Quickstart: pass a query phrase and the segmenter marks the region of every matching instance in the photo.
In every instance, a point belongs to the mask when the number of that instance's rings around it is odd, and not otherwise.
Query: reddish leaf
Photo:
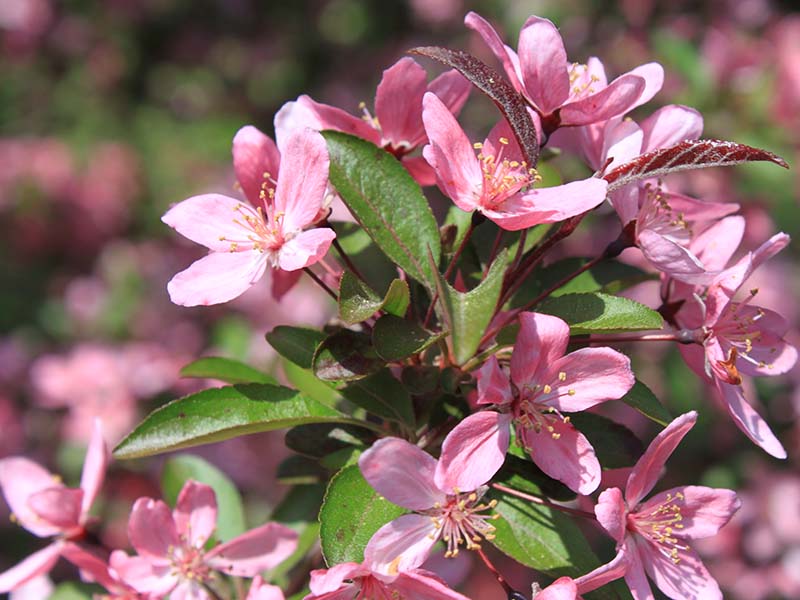
[[[533,166],[537,164],[539,153],[538,135],[523,98],[507,81],[502,75],[472,55],[465,52],[441,47],[432,46],[412,48],[409,53],[426,56],[457,70],[496,104],[508,121],[528,163]]]
[[[604,179],[609,182],[609,192],[637,180],[662,176],[679,171],[720,166],[726,166],[755,161],[769,161],[788,169],[788,164],[780,157],[770,152],[734,142],[715,140],[687,140],[668,148],[653,151],[642,155],[622,165],[603,175]]]

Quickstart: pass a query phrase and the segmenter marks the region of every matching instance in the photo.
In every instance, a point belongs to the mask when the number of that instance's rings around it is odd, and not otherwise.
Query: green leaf
[[[576,494],[561,483],[547,476],[532,462],[528,459],[508,454],[502,467],[493,478],[493,482],[499,483],[511,488],[539,496],[543,496],[560,501],[567,501],[575,498]]]
[[[413,426],[415,421],[412,399],[408,391],[391,373],[388,369],[384,369],[368,377],[353,382],[341,390],[342,395],[354,404],[377,416]]]
[[[364,333],[343,329],[327,337],[319,346],[313,358],[312,367],[314,374],[320,379],[327,381],[350,381],[359,379],[377,371],[385,365],[385,361],[378,355],[371,342],[370,336]]]
[[[173,401],[153,411],[116,448],[114,454],[117,459],[130,459],[220,441],[247,434],[289,427],[306,423],[324,422],[333,423],[359,423],[336,411],[308,398],[289,388],[267,384],[241,384],[239,385],[208,389]]]
[[[305,328],[288,326],[278,326],[266,334],[266,340],[278,353],[300,367],[307,369],[311,369],[313,357],[317,347],[325,339],[325,334],[317,330]]]
[[[71,581],[61,583],[55,587],[52,593],[48,596],[48,600],[90,600],[105,591],[97,585]]]
[[[437,262],[440,255],[440,241],[437,223],[419,186],[404,167],[392,155],[364,140],[340,132],[326,131],[322,133],[327,140],[330,159],[330,180],[354,216],[385,254],[412,277],[433,290],[436,274],[428,263],[428,252],[432,253]]]
[[[178,496],[186,481],[191,479],[210,486],[214,489],[218,507],[218,516],[215,537],[223,542],[227,541],[245,532],[246,527],[241,496],[233,483],[221,470],[199,457],[187,454],[169,458],[165,463],[161,479],[162,492],[165,500],[170,506],[175,506]]]
[[[340,394],[332,383],[318,379],[311,370],[302,368],[287,359],[283,359],[282,363],[284,374],[293,387],[309,398],[332,408],[336,408],[337,404],[341,398]]]
[[[667,426],[672,421],[672,417],[669,412],[659,401],[653,392],[641,381],[637,380],[634,386],[621,400],[648,418],[663,426]]]
[[[471,291],[464,293],[458,292],[441,278],[441,285],[446,314],[445,318],[450,327],[454,357],[457,364],[462,365],[474,355],[485,332],[493,316],[500,296],[506,264],[507,251],[503,250],[495,259],[482,283]]]
[[[416,323],[391,315],[383,315],[375,324],[372,334],[372,342],[378,354],[387,361],[398,361],[420,352],[442,338],[444,334],[435,334],[424,329]]]
[[[288,582],[276,582],[275,579],[282,577],[302,561],[313,546],[317,543],[319,528],[319,524],[316,520],[325,490],[325,486],[321,484],[292,487],[284,497],[271,515],[269,520],[287,525],[299,533],[298,546],[293,554],[269,572],[271,582],[286,586]]]
[[[374,436],[355,426],[329,423],[315,423],[313,424],[301,425],[288,430],[285,436],[285,445],[295,452],[314,458],[321,458],[336,451],[354,446],[366,446],[374,440]]]
[[[328,474],[318,461],[304,456],[293,454],[281,461],[277,468],[275,477],[278,482],[285,485],[314,485],[323,482],[327,479]]]
[[[572,335],[595,333],[611,333],[659,329],[663,328],[663,319],[659,313],[642,304],[626,298],[600,293],[579,293],[564,295],[546,300],[538,307],[536,311],[559,317],[568,323]]]
[[[321,547],[324,559],[329,567],[345,562],[362,562],[364,549],[371,536],[383,525],[405,513],[405,509],[393,504],[375,492],[363,477],[357,465],[352,465],[341,470],[331,479],[319,514]]]
[[[181,368],[180,375],[184,377],[216,379],[230,384],[245,383],[278,383],[273,377],[240,361],[222,357],[203,357]]]
[[[600,464],[605,468],[620,468],[633,466],[645,451],[641,442],[628,428],[605,417],[587,412],[569,414],[573,425],[587,438],[594,448]]]
[[[410,295],[407,283],[399,279],[395,279],[391,284],[383,300],[364,282],[346,270],[342,276],[340,284],[339,301],[339,314],[344,323],[350,325],[364,321],[378,311],[383,309],[392,314],[403,316],[408,308],[410,301]]]

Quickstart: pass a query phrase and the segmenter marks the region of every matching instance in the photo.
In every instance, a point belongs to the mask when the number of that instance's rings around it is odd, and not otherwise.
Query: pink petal
[[[285,526],[275,523],[269,523],[247,532],[223,544],[217,546],[206,554],[206,563],[216,569],[233,576],[253,577],[262,571],[273,568],[290,556],[297,547],[298,534]]]
[[[469,81],[455,69],[444,72],[432,80],[428,86],[427,90],[438,97],[453,115],[458,115],[467,101],[472,87]]]
[[[84,519],[88,513],[103,483],[110,455],[103,436],[102,422],[98,419],[94,419],[92,434],[84,461],[81,477],[80,487],[83,491],[81,513]]]
[[[690,540],[699,539],[716,535],[721,527],[725,525],[742,504],[733,490],[712,488],[700,486],[685,486],[670,489],[655,495],[640,505],[637,509],[637,513],[647,516],[662,505],[674,505],[679,508],[681,517],[680,526],[674,528],[673,535],[678,538]]]
[[[663,549],[641,538],[636,538],[636,544],[643,564],[649,576],[660,590],[669,597],[675,600],[722,600],[723,596],[716,582],[706,569],[698,555],[691,549],[679,551],[680,560],[676,562],[669,557],[664,555]]]
[[[602,492],[598,498],[598,501],[594,508],[595,514],[599,523],[619,545],[621,544],[625,536],[627,524],[627,509],[623,497],[622,491],[618,488],[610,488]]]
[[[728,384],[715,379],[716,388],[720,399],[737,426],[750,439],[769,454],[780,459],[785,459],[787,454],[785,449],[764,420],[750,405],[745,398],[741,387]]]
[[[585,348],[580,349],[549,364],[548,374],[541,377],[540,383],[547,383],[552,387],[554,398],[545,403],[563,412],[575,412],[583,410],[602,402],[621,398],[633,387],[635,380],[630,367],[630,359],[625,355],[610,348]]]
[[[591,444],[574,426],[554,417],[547,422],[554,428],[552,432],[544,430],[537,434],[533,429],[525,431],[525,446],[533,461],[549,476],[560,481],[578,494],[588,495],[598,488],[601,478],[601,468]]]
[[[511,414],[498,414],[493,411],[484,411],[473,414],[462,420],[445,438],[435,474],[435,482],[438,488],[449,493],[470,492],[489,481],[503,464],[510,441]]]
[[[626,74],[613,81],[604,89],[581,100],[569,103],[563,106],[560,113],[562,125],[567,126],[584,125],[609,119],[626,113],[636,105],[638,99],[646,89],[645,79],[636,75]]]
[[[280,269],[287,271],[296,271],[316,263],[325,256],[333,240],[337,236],[331,228],[317,228],[301,232],[291,239],[283,244],[279,251],[278,262]]]
[[[157,598],[162,598],[173,590],[179,581],[177,575],[172,573],[172,565],[154,565],[145,558],[138,556],[129,556],[122,551],[117,550],[112,553],[110,559],[111,568],[122,581],[137,591],[144,594],[151,594]]]
[[[79,489],[55,487],[36,492],[29,497],[27,503],[29,507],[38,518],[45,523],[57,527],[60,531],[65,532],[78,527],[81,514],[81,506],[83,495],[83,491]]]
[[[555,25],[549,20],[533,16],[526,21],[519,35],[518,51],[525,89],[529,97],[543,115],[550,114],[563,104],[569,96],[570,86],[566,51],[561,37]]]
[[[577,596],[577,587],[574,581],[569,577],[562,577],[535,595],[536,600],[576,600]]]
[[[262,189],[262,184],[266,181],[265,175],[276,181],[279,175],[280,155],[274,141],[252,125],[247,125],[238,130],[233,139],[232,149],[234,169],[238,180],[248,201],[255,206],[264,206],[260,196]]]
[[[606,127],[603,142],[603,161],[596,161],[603,164],[597,164],[594,168],[598,169],[604,166],[606,172],[642,154],[643,132],[637,124],[630,120],[617,120],[616,125],[613,119]],[[605,159],[614,159],[609,163],[605,165]]]
[[[436,172],[438,183],[444,194],[451,198],[458,207],[468,212],[475,209],[483,184],[483,177],[472,145],[452,114],[442,102],[434,94],[427,92],[423,99],[423,121],[430,143],[423,150],[424,157]]]
[[[575,582],[578,593],[583,594],[594,590],[610,582],[623,577],[629,568],[629,561],[627,555],[627,548],[623,545],[617,554],[611,561],[576,579]]]
[[[404,440],[397,438],[383,438],[377,442],[359,458],[359,466],[363,476],[376,492],[397,505],[413,510],[424,510],[432,507],[438,502],[444,502],[445,494],[435,485],[434,476],[437,466],[437,461],[422,449]]]
[[[501,118],[492,128],[483,143],[482,152],[485,156],[492,155],[497,161],[507,160],[511,162],[516,161],[521,163],[525,160],[522,153],[513,131],[505,118]]]
[[[625,541],[624,551],[627,557],[628,565],[625,575],[625,581],[630,590],[634,600],[653,600],[654,597],[646,575],[642,557],[634,536],[629,536]]]
[[[318,132],[305,128],[290,134],[282,151],[281,162],[281,170],[275,194],[275,211],[283,214],[281,225],[282,233],[287,234],[301,230],[314,221],[322,204],[328,182],[329,157],[325,140]]]
[[[625,492],[626,501],[629,507],[635,507],[644,496],[650,492],[661,475],[661,470],[670,456],[683,438],[694,425],[697,419],[696,411],[690,411],[676,418],[654,438],[643,455],[637,462],[628,479]]]
[[[441,536],[441,529],[437,529],[435,522],[429,515],[408,514],[399,517],[381,527],[370,539],[364,551],[364,565],[377,574],[392,575],[419,567],[427,560],[431,550]]]
[[[181,580],[175,588],[170,592],[169,600],[211,600],[211,598],[206,590],[199,582],[192,580]]]
[[[51,570],[59,558],[61,549],[61,542],[56,542],[28,556],[22,561],[4,572],[0,573],[0,593],[9,592],[40,575],[47,573]]]
[[[476,373],[478,397],[477,402],[480,404],[485,404],[506,405],[512,402],[513,396],[508,375],[502,370],[495,355],[492,355],[481,367]]]
[[[287,293],[296,285],[303,273],[301,270],[291,271],[287,271],[280,269],[271,269],[270,275],[271,279],[271,294],[273,299],[279,302],[283,297]]]
[[[593,209],[605,200],[608,184],[602,179],[591,178],[572,182],[559,186],[535,189],[513,196],[494,210],[483,210],[484,214],[504,229],[512,231],[528,228],[538,224],[559,222]]]
[[[242,221],[242,211],[248,215],[253,213],[253,209],[230,197],[218,194],[205,194],[192,197],[175,205],[162,216],[162,221],[185,237],[214,251],[227,252],[231,249],[231,241],[246,240],[247,230],[237,222]],[[239,243],[240,248],[244,249],[244,243]]]
[[[751,349],[746,353],[746,357],[742,354],[736,364],[742,374],[754,376],[772,376],[782,374],[790,370],[797,362],[797,349],[782,338],[790,328],[788,322],[776,312],[755,306],[746,306],[738,305],[735,310],[727,314],[725,324],[718,322],[716,330],[718,337],[729,341],[728,337],[735,339],[740,335],[740,323],[753,322],[750,328]],[[726,349],[730,346],[725,344]]]
[[[505,45],[496,30],[482,17],[474,12],[469,12],[465,18],[465,24],[471,29],[477,32],[503,66],[507,76],[513,87],[518,91],[522,92],[525,88],[520,79],[513,55],[513,51]],[[566,64],[566,54],[564,60]]]
[[[649,229],[643,229],[637,233],[637,239],[638,245],[642,252],[654,267],[670,276],[679,280],[684,277],[702,274],[706,272],[701,262],[685,247],[666,236]]]
[[[241,295],[261,278],[266,268],[266,255],[254,250],[238,252],[213,252],[195,262],[186,269],[175,275],[168,284],[167,288],[172,302],[184,306],[194,306],[218,304],[231,300]]]
[[[216,527],[217,515],[217,505],[215,491],[209,486],[189,479],[183,486],[177,499],[175,508],[173,512],[173,517],[178,535],[185,539],[187,543],[196,548],[202,548],[213,533]]]
[[[689,107],[680,105],[669,105],[659,109],[642,122],[641,127],[644,133],[643,153],[672,146],[682,141],[698,139],[702,135],[703,125],[703,118],[699,112]]]
[[[118,580],[115,574],[111,572],[109,565],[103,559],[79,545],[73,542],[68,542],[62,546],[61,556],[79,568],[82,580],[96,582],[109,590],[126,587],[125,584]]]
[[[336,591],[342,586],[345,580],[352,580],[369,574],[369,570],[357,563],[341,563],[326,570],[320,569],[311,571],[309,587],[313,594],[318,596],[327,593]]]
[[[392,144],[395,148],[402,147],[412,149],[424,134],[421,117],[422,107],[422,98],[427,89],[427,73],[417,62],[405,56],[383,72],[382,78],[377,88],[375,100],[375,116],[380,124],[383,140]]]
[[[400,593],[402,597],[417,600],[470,600],[458,592],[450,589],[447,585],[431,574],[419,570],[410,572],[402,573],[393,583],[390,587]]]
[[[50,472],[27,458],[21,457],[11,457],[0,460],[0,487],[12,513],[20,524],[31,533],[40,537],[46,537],[60,533],[60,528],[51,524],[41,522],[36,514],[28,505],[28,499],[33,495],[47,489],[66,489]]]
[[[245,600],[285,600],[285,597],[281,589],[277,586],[265,584],[259,575],[253,579],[247,596]]]
[[[404,156],[401,160],[402,164],[418,184],[423,187],[434,186],[437,180],[435,171],[423,156]]]
[[[629,110],[631,110],[648,102],[661,90],[664,80],[664,69],[659,63],[653,62],[641,65],[629,71],[626,75],[632,75],[641,77],[645,83],[645,87],[641,94]]]
[[[744,233],[745,219],[741,216],[731,216],[722,219],[709,227],[695,237],[690,244],[690,248],[694,255],[700,260],[707,270],[713,272],[722,270],[728,263],[741,242]]]
[[[539,313],[526,312],[519,315],[520,328],[510,363],[511,379],[519,388],[535,380],[538,372],[546,370],[548,366],[563,356],[569,342],[569,326],[560,318]]]
[[[133,505],[128,525],[128,536],[131,543],[141,557],[156,566],[161,566],[170,564],[169,556],[174,548],[182,546],[170,508],[162,501],[157,501],[150,498],[139,498]]]

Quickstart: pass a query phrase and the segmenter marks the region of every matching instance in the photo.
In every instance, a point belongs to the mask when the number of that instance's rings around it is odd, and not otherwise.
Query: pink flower
[[[369,541],[365,549],[365,558],[373,571],[391,575],[419,567],[426,560],[437,541],[442,538],[447,545],[446,557],[456,556],[462,543],[469,549],[477,548],[481,537],[492,538],[494,527],[488,522],[498,516],[482,514],[496,505],[496,501],[486,503],[480,502],[488,488],[484,485],[496,472],[499,467],[478,462],[457,465],[452,469],[442,468],[448,448],[443,446],[442,458],[438,461],[417,446],[397,438],[384,438],[376,443],[359,458],[359,466],[364,477],[379,494],[394,503],[417,513],[401,516],[380,528]]]
[[[675,600],[711,600],[723,598],[718,586],[688,542],[695,539],[712,536],[725,525],[741,504],[732,490],[692,486],[674,488],[657,494],[645,502],[641,501],[654,487],[668,458],[696,421],[697,412],[689,412],[677,418],[656,437],[632,470],[624,493],[618,488],[607,489],[600,496],[595,511],[598,521],[617,542],[617,547],[625,564],[625,579],[636,600],[653,598],[645,573],[652,579],[663,593]]]
[[[423,100],[423,120],[430,143],[423,150],[424,157],[434,169],[439,187],[461,209],[468,212],[477,210],[502,228],[508,230],[519,230],[543,223],[554,223],[590,210],[600,204],[605,198],[607,184],[603,179],[592,178],[549,188],[531,189],[541,177],[525,162],[508,123],[502,120],[491,132],[483,144],[476,144],[478,155],[452,113],[434,94],[426,93]]]
[[[215,570],[238,577],[254,577],[264,570],[276,566],[296,550],[297,534],[287,527],[274,523],[268,523],[206,551],[204,547],[216,528],[217,506],[214,490],[209,486],[188,480],[179,494],[175,508],[172,512],[164,502],[148,498],[139,498],[134,504],[128,526],[129,539],[139,555],[131,557],[120,551],[114,552],[111,557],[111,566],[121,580],[139,592],[159,597],[169,594],[175,597],[209,600],[204,587],[215,579]]]
[[[226,302],[239,296],[261,278],[268,266],[286,272],[293,272],[318,262],[326,253],[336,234],[330,228],[305,229],[316,221],[326,191],[329,160],[325,141],[319,133],[306,129],[296,130],[286,142],[278,172],[278,152],[273,141],[250,125],[239,130],[234,139],[234,164],[238,180],[250,205],[220,194],[209,194],[192,197],[174,206],[161,219],[186,237],[209,248],[210,253],[173,277],[167,287],[173,303],[187,306],[206,305]]]
[[[61,555],[71,561],[71,551],[75,545],[73,541],[82,537],[90,517],[89,512],[104,479],[109,454],[103,439],[101,424],[96,419],[93,434],[88,447],[79,488],[66,488],[58,478],[37,464],[23,457],[11,457],[0,460],[0,487],[12,512],[12,519],[38,537],[55,537],[53,543],[29,556],[17,565],[0,574],[0,592],[9,592],[36,577],[49,572]]]
[[[373,569],[367,559],[363,564],[353,563],[343,563],[326,570],[315,570],[311,572],[310,593],[303,600],[345,600],[406,598],[416,600],[469,600],[468,598],[452,590],[434,574],[421,569],[406,569],[401,566],[395,574],[388,575]]]
[[[285,600],[285,597],[281,589],[277,586],[264,583],[260,575],[258,575],[253,579],[247,596],[245,600]]]
[[[330,129],[347,133],[367,140],[385,149],[400,159],[420,185],[432,185],[436,180],[430,168],[420,156],[411,157],[407,155],[426,142],[427,138],[422,121],[422,97],[427,92],[436,94],[451,111],[458,114],[466,102],[471,88],[470,83],[455,70],[447,71],[428,84],[426,71],[411,58],[405,57],[384,71],[376,92],[374,117],[362,103],[363,116],[356,117],[338,108],[318,103],[305,95],[283,106],[275,117],[276,136],[282,148],[282,138],[297,128],[308,127],[317,130]]]
[[[695,330],[703,345],[681,346],[681,352],[688,365],[699,375],[714,385],[717,397],[730,414],[736,424],[752,441],[776,458],[786,458],[786,451],[762,418],[746,401],[742,385],[742,374],[753,376],[769,376],[785,373],[793,367],[797,360],[797,350],[784,339],[789,328],[787,323],[778,313],[750,304],[758,290],[751,290],[749,295],[743,302],[734,302],[733,298],[757,267],[788,244],[790,236],[778,233],[755,251],[748,254],[716,277],[708,287],[703,298],[698,295],[686,302],[676,317],[681,326]]]
[[[444,443],[439,468],[449,471],[467,470],[469,464],[481,464],[488,470],[502,466],[510,440],[509,426],[515,425],[519,441],[542,471],[581,494],[589,494],[599,486],[601,469],[592,446],[563,413],[581,411],[607,400],[622,398],[635,382],[627,356],[609,348],[585,348],[565,355],[569,339],[569,326],[557,317],[535,313],[522,313],[520,317],[520,329],[510,364],[510,378],[504,373],[495,357],[490,358],[478,372],[478,403],[495,405],[499,411],[482,411],[469,416],[456,426]]]
[[[534,16],[529,17],[519,35],[518,54],[504,44],[499,35],[489,23],[476,13],[470,11],[465,18],[466,25],[476,31],[501,63],[511,84],[524,96],[541,116],[545,131],[549,134],[560,126],[586,125],[619,116],[648,101],[659,91],[663,82],[663,68],[656,63],[645,64],[617,78],[609,84],[602,63],[595,57],[590,58],[587,64],[569,63],[561,36],[553,23],[549,20]]]

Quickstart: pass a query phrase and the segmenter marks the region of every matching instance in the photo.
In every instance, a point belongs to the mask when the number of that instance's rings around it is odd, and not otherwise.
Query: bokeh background
[[[26,454],[75,481],[93,414],[103,417],[111,441],[117,441],[150,409],[201,384],[177,377],[180,366],[203,354],[225,355],[271,369],[276,361],[262,335],[277,323],[324,323],[334,309],[313,287],[301,286],[276,305],[263,285],[223,307],[186,309],[169,304],[165,281],[203,253],[159,222],[168,205],[203,191],[231,191],[230,141],[238,127],[250,122],[271,134],[273,113],[302,92],[355,113],[361,100],[370,104],[381,72],[414,46],[435,44],[467,49],[490,62],[491,56],[462,22],[467,10],[476,10],[496,24],[513,47],[520,27],[530,13],[551,18],[559,25],[573,60],[599,55],[612,76],[654,59],[668,72],[664,88],[646,111],[671,102],[697,107],[705,115],[706,136],[730,139],[770,149],[790,161],[790,172],[762,164],[692,175],[689,187],[701,198],[741,202],[748,221],[745,244],[751,249],[780,229],[800,238],[800,12],[792,12],[793,3],[762,0],[592,2],[588,0],[529,1],[403,0],[260,1],[249,0],[0,0],[0,456]],[[744,507],[721,535],[699,546],[711,571],[732,599],[800,598],[800,370],[755,384],[766,416],[791,453],[788,461],[772,460],[748,442],[708,401],[709,393],[689,373],[673,348],[631,348],[639,373],[674,414],[699,406],[702,420],[670,463],[666,483],[696,483],[740,489]],[[286,456],[280,432],[226,442],[199,451],[236,479],[254,521],[267,515],[286,490],[276,479],[277,465]],[[134,498],[158,494],[159,459],[114,465],[104,493],[102,538],[111,546],[125,546],[125,518]],[[758,272],[759,302],[799,323],[796,243]],[[0,570],[39,547],[35,539],[4,519],[0,529]],[[461,589],[478,599],[504,598],[493,580],[467,560],[447,568],[448,575],[467,579]],[[481,134],[496,116],[488,102],[470,102],[462,121]],[[648,441],[654,432],[643,423],[630,424]],[[509,567],[511,576],[528,585],[527,576]],[[74,575],[60,566],[54,578]],[[592,245],[585,235],[574,244]]]

